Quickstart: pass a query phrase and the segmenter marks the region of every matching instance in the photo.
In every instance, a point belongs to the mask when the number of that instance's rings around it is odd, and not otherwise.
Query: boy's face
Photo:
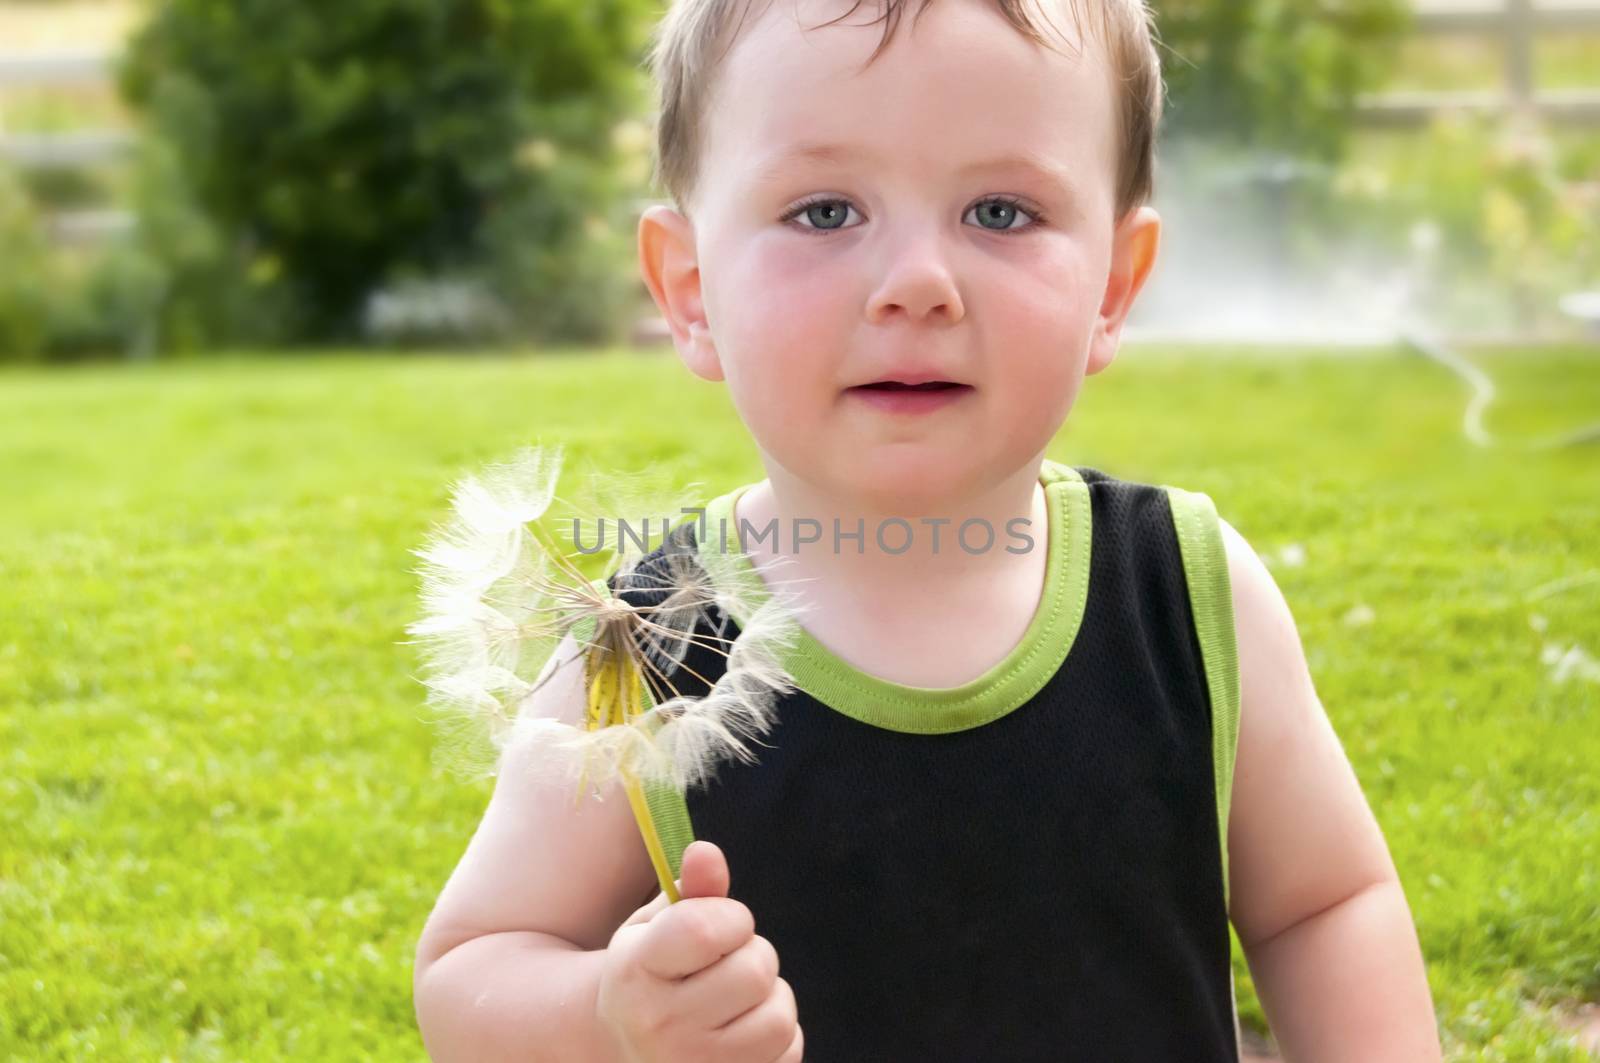
[[[883,31],[872,9],[820,29],[850,8],[844,3],[777,0],[748,25],[718,71],[690,221],[668,207],[652,206],[641,221],[639,243],[646,281],[672,327],[680,356],[698,376],[726,380],[735,404],[766,458],[823,493],[909,514],[942,498],[972,496],[1018,472],[1039,456],[1070,411],[1084,376],[1110,364],[1127,311],[1153,263],[1160,222],[1147,207],[1115,220],[1117,130],[1109,69],[1098,45],[1065,54],[1042,49],[1016,32],[988,0],[943,0],[904,18],[883,54],[862,70]],[[960,383],[938,396],[895,394],[860,386],[910,377]],[[838,149],[835,155],[794,156],[816,144]],[[1070,16],[1051,14],[1071,34]]]

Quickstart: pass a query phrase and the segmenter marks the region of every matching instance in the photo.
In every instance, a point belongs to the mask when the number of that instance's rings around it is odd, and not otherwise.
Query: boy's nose
[[[951,324],[964,317],[964,308],[956,278],[936,236],[924,236],[903,241],[888,254],[878,285],[870,296],[866,310],[868,320],[873,323],[884,323],[899,314],[917,322],[941,313]]]

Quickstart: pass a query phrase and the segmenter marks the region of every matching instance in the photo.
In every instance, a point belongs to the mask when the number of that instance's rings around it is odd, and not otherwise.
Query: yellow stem
[[[624,764],[622,774],[625,789],[639,829],[662,890],[672,904],[681,899],[656,826],[641,784]],[[615,699],[614,707],[621,712],[608,714],[612,725],[632,726],[635,718],[642,713],[642,695],[640,675],[632,660],[619,653],[615,659],[618,681],[605,692]]]

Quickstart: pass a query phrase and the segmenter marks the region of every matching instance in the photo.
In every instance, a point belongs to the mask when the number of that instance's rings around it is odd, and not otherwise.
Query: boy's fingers
[[[640,966],[660,979],[680,979],[701,971],[747,943],[754,935],[754,917],[745,904],[727,897],[729,874],[725,858],[716,844],[697,839],[685,849],[680,866],[682,875],[676,880],[681,902],[672,905],[662,891],[624,920],[623,927],[650,924],[647,941],[640,953]]]
[[[648,972],[662,979],[681,979],[705,969],[741,947],[754,937],[754,918],[748,907],[737,901],[726,898],[694,898],[686,897],[653,920],[648,931],[652,938],[640,953],[640,964]]]
[[[626,926],[647,923],[657,914],[669,906],[669,902],[665,893],[658,891],[655,897],[645,905],[639,908],[626,919],[622,925]],[[681,895],[681,880],[679,880],[680,891]]]

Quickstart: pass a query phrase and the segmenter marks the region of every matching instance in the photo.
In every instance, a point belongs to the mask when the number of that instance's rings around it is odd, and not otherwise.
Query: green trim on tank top
[[[870,725],[906,733],[937,734],[971,729],[996,720],[1028,702],[1060,668],[1076,638],[1087,604],[1091,546],[1091,505],[1087,486],[1075,468],[1045,459],[1038,478],[1045,491],[1047,520],[1045,578],[1040,600],[1022,638],[1003,659],[972,680],[955,687],[919,687],[888,681],[856,668],[836,655],[802,627],[783,661],[798,687],[831,709]],[[730,547],[737,543],[733,518],[735,501],[754,484],[746,484],[709,502],[705,515],[706,535],[698,542],[702,563],[714,580],[740,580],[747,586],[750,599],[758,605],[771,594],[746,555],[713,548],[725,526]],[[733,615],[742,628],[747,618]]]
[[[1240,716],[1240,688],[1230,575],[1218,516],[1213,502],[1206,494],[1163,485],[1171,502],[1211,704],[1213,763],[1225,905],[1229,902],[1227,831]]]

